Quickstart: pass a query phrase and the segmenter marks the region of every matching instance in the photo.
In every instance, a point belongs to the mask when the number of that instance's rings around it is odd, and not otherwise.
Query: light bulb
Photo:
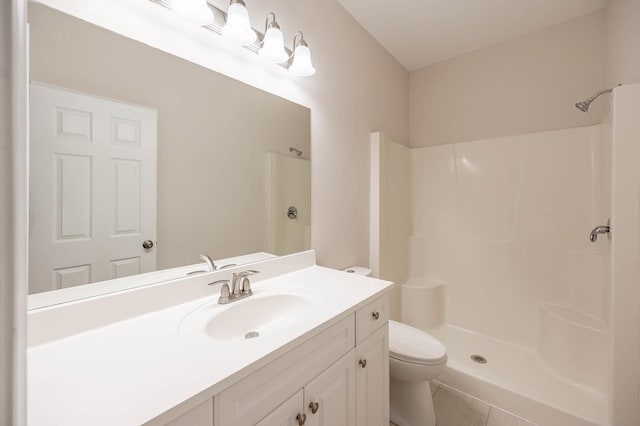
[[[171,5],[171,9],[182,17],[200,26],[204,26],[212,24],[214,21],[214,14],[208,6],[206,0],[172,0]]]
[[[251,27],[248,12],[243,3],[237,2],[230,5],[227,14],[227,20],[222,30],[222,34],[224,37],[237,44],[244,45],[249,45],[255,42],[257,36],[255,32]]]
[[[296,76],[302,77],[314,75],[316,71],[311,62],[311,57],[309,48],[306,45],[302,44],[296,47],[295,50],[292,64],[289,68],[290,73]]]
[[[259,55],[269,61],[275,63],[282,63],[288,60],[289,56],[284,47],[284,40],[282,31],[274,25],[273,27],[268,28],[264,37],[263,47],[259,50]]]

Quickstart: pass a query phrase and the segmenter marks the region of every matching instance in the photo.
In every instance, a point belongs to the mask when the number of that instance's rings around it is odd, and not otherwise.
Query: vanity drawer
[[[358,344],[364,340],[374,332],[388,322],[389,318],[389,305],[388,296],[386,295],[373,301],[360,309],[356,313],[356,335]]]
[[[215,425],[220,426],[247,426],[254,425],[306,385],[315,377],[355,347],[355,332],[354,315],[350,316],[309,339],[263,368],[242,379],[223,391],[214,398]]]

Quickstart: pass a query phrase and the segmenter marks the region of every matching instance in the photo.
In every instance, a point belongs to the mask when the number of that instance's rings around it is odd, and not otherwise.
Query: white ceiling
[[[338,0],[352,16],[400,62],[410,71],[471,51],[607,7],[607,0],[394,0]]]

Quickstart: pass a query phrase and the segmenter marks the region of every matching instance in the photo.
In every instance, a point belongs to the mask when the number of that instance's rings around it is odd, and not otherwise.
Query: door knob
[[[145,240],[142,245],[143,248],[145,249],[149,249],[153,248],[154,244],[152,240]]]

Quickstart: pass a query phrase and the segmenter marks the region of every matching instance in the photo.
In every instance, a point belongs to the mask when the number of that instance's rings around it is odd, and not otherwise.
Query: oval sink
[[[213,303],[204,306],[194,311],[183,320],[180,326],[181,333],[204,333],[208,337],[215,340],[226,341],[254,339],[275,334],[299,323],[318,300],[310,294],[301,294],[297,291],[285,290],[255,294],[247,298],[225,305]]]
[[[259,298],[249,298],[238,302],[219,314],[214,316],[205,326],[206,333],[212,338],[219,340],[227,340],[244,339],[248,333],[257,332],[260,336],[281,330],[293,324],[301,318],[312,303],[302,296],[290,294],[267,295]]]

